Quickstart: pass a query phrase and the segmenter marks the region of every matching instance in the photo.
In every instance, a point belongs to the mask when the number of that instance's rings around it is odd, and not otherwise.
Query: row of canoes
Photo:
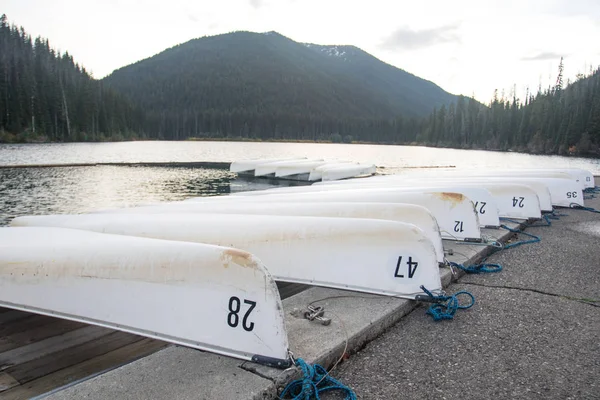
[[[287,179],[305,181],[332,181],[355,177],[373,175],[376,171],[376,166],[372,164],[338,161],[328,161],[321,159],[292,158],[290,159],[258,159],[235,161],[230,166],[230,171],[243,176]]]
[[[412,299],[422,293],[421,285],[434,292],[442,289],[439,268],[444,265],[443,239],[473,242],[482,241],[481,228],[500,226],[502,217],[525,220],[538,219],[555,207],[584,206],[583,190],[594,185],[591,173],[577,169],[492,171],[473,173],[440,171],[433,177],[418,173],[372,177],[214,197],[193,198],[186,201],[78,215],[27,216],[14,219],[9,227],[0,229],[0,306],[100,325],[235,357],[281,367],[289,365],[287,336],[282,303],[274,281],[286,281]]]

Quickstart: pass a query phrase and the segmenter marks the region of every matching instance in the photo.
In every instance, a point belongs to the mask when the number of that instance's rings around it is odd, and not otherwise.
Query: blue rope
[[[571,203],[569,207],[573,209],[582,210],[596,213],[600,213],[600,211],[590,207],[585,207],[575,203]]]
[[[522,222],[523,221],[519,221],[505,217],[501,217],[498,219],[502,219],[500,220],[506,221],[517,224],[521,224]]]
[[[461,291],[449,296],[443,295],[435,295],[423,286],[419,286],[429,297],[428,301],[433,302],[433,303],[425,313],[432,316],[434,321],[437,321],[453,319],[455,314],[458,309],[470,309],[475,303],[475,297],[469,292],[465,291]],[[458,298],[459,295],[465,295],[470,297],[470,303],[465,305],[460,305]]]
[[[600,187],[596,186],[592,188],[586,188],[582,191],[585,193],[600,193]]]
[[[518,229],[514,229],[509,227],[505,225],[501,225],[501,227],[514,233],[518,233],[532,238],[532,239],[516,242],[508,244],[505,244],[504,249],[507,249],[517,247],[526,244],[536,243],[541,241],[540,237],[539,237],[535,235],[524,232]]]
[[[467,266],[454,262],[448,262],[452,266],[458,268],[464,271],[468,274],[492,273],[493,273],[502,271],[503,267],[499,264],[491,263],[484,263]]]
[[[551,219],[553,219],[557,220],[559,218],[557,217],[552,217],[549,215],[543,215],[542,217],[546,224],[540,224],[536,223],[529,225],[532,227],[547,227],[552,225]]]
[[[555,220],[559,220],[560,218],[561,217],[568,216],[568,214],[566,214],[559,212],[555,209],[553,209],[553,211],[549,214],[547,214],[548,218]]]
[[[289,395],[291,400],[320,400],[320,394],[328,391],[339,390],[346,392],[346,396],[343,400],[358,400],[353,390],[331,377],[323,367],[317,364],[312,366],[307,363],[303,359],[299,358],[295,360],[295,365],[301,369],[303,374],[303,378],[294,381],[287,385],[281,394],[281,398],[284,399]]]

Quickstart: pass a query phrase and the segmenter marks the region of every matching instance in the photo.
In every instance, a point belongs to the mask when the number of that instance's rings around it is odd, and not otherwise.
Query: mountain
[[[361,132],[386,120],[402,117],[421,117],[427,115],[435,108],[451,102],[457,98],[432,83],[383,62],[354,46],[326,46],[298,43],[275,32],[261,33],[236,32],[192,40],[166,50],[154,56],[117,70],[103,80],[104,84],[123,94],[147,113],[147,127],[152,135],[169,138],[184,138],[196,136],[228,136],[239,137],[328,139],[332,133],[349,134],[362,139]]]

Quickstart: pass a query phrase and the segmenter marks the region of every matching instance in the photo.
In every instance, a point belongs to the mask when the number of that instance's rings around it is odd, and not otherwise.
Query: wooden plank
[[[32,315],[29,313],[17,310],[7,309],[2,309],[5,310],[1,315],[0,313],[0,324],[3,324],[17,320],[26,318]]]
[[[11,388],[19,385],[18,381],[8,374],[4,373],[0,373],[0,392],[7,390]]]
[[[0,325],[0,337],[4,337],[20,332],[26,331],[33,328],[37,328],[44,325],[52,322],[53,318],[46,316],[33,314],[29,314],[27,317],[10,323]]]
[[[114,332],[112,329],[96,326],[84,326],[84,327],[67,332],[60,335],[51,337],[0,353],[0,371],[15,365],[21,364],[65,349],[71,347],[96,339]]]
[[[80,363],[84,361],[106,353],[137,341],[142,340],[142,337],[135,335],[119,331],[115,331],[98,339],[72,347],[66,349],[25,363],[8,368],[5,371],[22,384],[41,377],[61,369]]]
[[[4,352],[54,336],[59,335],[85,326],[85,324],[73,321],[54,318],[50,318],[46,323],[40,326],[35,326],[25,331],[19,332],[0,338],[0,353]]]
[[[169,345],[168,343],[146,338],[134,343],[77,364],[13,388],[1,393],[0,398],[3,400],[17,400],[28,399],[48,392],[52,390],[69,384],[106,370],[114,368],[130,362],[153,353]]]

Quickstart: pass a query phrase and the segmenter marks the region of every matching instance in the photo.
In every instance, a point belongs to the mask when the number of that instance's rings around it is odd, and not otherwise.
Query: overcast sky
[[[51,46],[70,53],[97,78],[102,78],[115,69],[153,55],[169,47],[195,38],[238,30],[247,30],[259,32],[276,31],[296,41],[323,44],[352,44],[395,66],[432,81],[453,94],[474,95],[480,101],[489,102],[495,88],[509,95],[515,83],[521,96],[528,84],[535,92],[540,82],[544,88],[555,81],[560,57],[565,57],[565,80],[600,64],[600,0],[385,0],[166,0],[0,0],[0,13],[6,13],[10,22],[22,26],[33,36],[40,35],[49,39]]]

